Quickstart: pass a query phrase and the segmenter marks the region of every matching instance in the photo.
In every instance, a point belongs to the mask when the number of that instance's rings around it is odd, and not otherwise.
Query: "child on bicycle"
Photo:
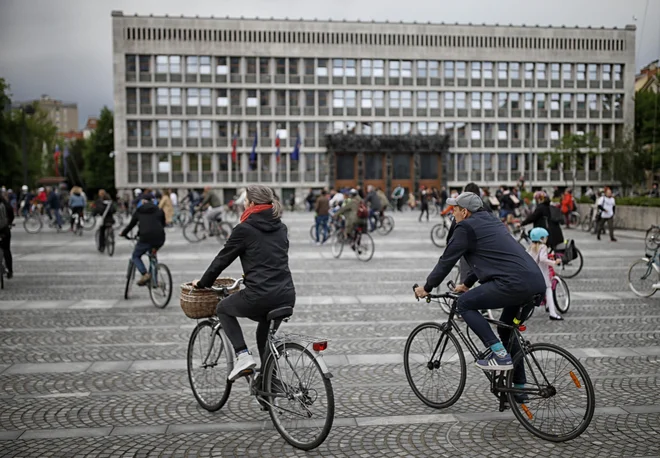
[[[546,286],[545,298],[550,320],[563,320],[562,316],[558,314],[554,303],[551,276],[554,276],[554,272],[551,267],[560,264],[561,259],[553,260],[549,259],[547,248],[546,244],[549,236],[548,230],[538,227],[533,229],[530,233],[531,244],[528,251],[539,267],[544,278]]]

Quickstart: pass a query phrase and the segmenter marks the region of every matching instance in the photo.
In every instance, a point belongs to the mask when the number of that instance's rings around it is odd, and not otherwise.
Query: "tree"
[[[604,160],[603,168],[611,171],[613,180],[621,183],[624,194],[642,182],[645,177],[645,169],[643,164],[648,161],[647,154],[636,144],[634,131],[626,131],[623,136],[617,137],[613,146],[606,151],[603,156]]]
[[[113,113],[105,106],[101,111],[99,120],[96,129],[88,140],[83,150],[84,166],[83,177],[88,188],[94,191],[101,189],[114,193],[115,188],[114,171],[114,159],[111,154],[114,150]]]
[[[588,162],[589,156],[597,153],[598,138],[595,134],[591,133],[586,135],[580,135],[576,134],[564,136],[554,151],[547,152],[546,154],[549,159],[551,167],[560,166],[564,172],[563,174],[566,186],[570,180],[573,188],[575,188],[576,176],[576,171],[580,170],[584,170],[585,163]]]
[[[86,185],[83,179],[83,173],[85,169],[84,164],[84,152],[88,141],[84,139],[77,139],[68,145],[69,155],[67,159],[67,179],[71,182],[72,186],[75,185],[86,187]]]

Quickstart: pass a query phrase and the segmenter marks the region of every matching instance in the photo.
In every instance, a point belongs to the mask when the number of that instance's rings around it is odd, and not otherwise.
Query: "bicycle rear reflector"
[[[571,371],[569,372],[572,379],[577,388],[581,388],[581,384],[577,377],[573,371]]]
[[[526,331],[526,326],[524,325],[519,325],[518,328],[520,332],[522,332]]]
[[[313,350],[317,352],[323,351],[323,350],[327,349],[327,341],[322,341],[320,342],[314,342],[313,345]]]

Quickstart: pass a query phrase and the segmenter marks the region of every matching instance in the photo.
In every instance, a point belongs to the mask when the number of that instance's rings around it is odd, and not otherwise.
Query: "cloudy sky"
[[[501,24],[553,25],[623,27],[627,24],[637,24],[637,42],[636,59],[638,68],[660,57],[660,0],[410,0],[385,2],[381,0],[335,0],[331,1],[307,0],[89,0],[0,0],[0,76],[8,80],[15,100],[38,98],[41,94],[78,103],[81,124],[90,115],[96,115],[103,105],[112,106],[111,10],[123,10],[125,14],[158,15],[275,17],[364,20],[419,21]]]

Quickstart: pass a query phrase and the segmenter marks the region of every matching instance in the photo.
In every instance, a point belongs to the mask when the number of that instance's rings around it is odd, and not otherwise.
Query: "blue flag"
[[[300,140],[299,136],[298,136],[293,150],[291,154],[291,160],[299,160],[300,148]]]
[[[65,179],[68,175],[67,169],[68,170],[67,166],[68,158],[70,154],[69,150],[67,145],[65,144],[63,156],[64,175]]]
[[[249,160],[251,168],[254,170],[254,167],[256,167],[257,159],[257,155],[256,151],[258,139],[257,133],[255,131],[255,134],[252,148]]]

